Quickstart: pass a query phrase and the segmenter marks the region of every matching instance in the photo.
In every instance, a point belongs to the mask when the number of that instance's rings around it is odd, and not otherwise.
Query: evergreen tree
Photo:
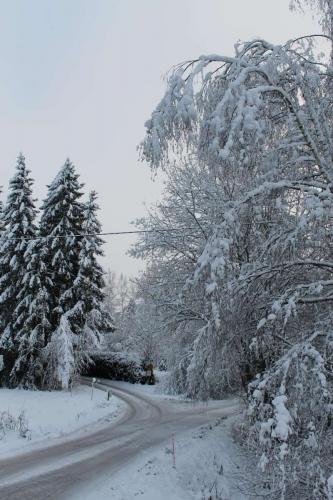
[[[0,350],[4,357],[4,369],[2,373],[2,383],[8,383],[10,372],[16,360],[19,342],[17,330],[15,324],[17,319],[16,310],[18,303],[18,296],[22,286],[26,270],[24,256],[31,238],[36,236],[36,227],[34,222],[36,215],[36,210],[32,196],[32,187],[33,181],[30,176],[30,171],[26,168],[24,155],[20,154],[17,161],[16,172],[9,185],[9,192],[7,201],[3,214],[4,228],[2,232],[0,243],[0,309],[1,327]]]
[[[52,335],[51,340],[46,349],[47,359],[47,374],[46,374],[48,386],[57,388],[60,386],[61,388],[66,389],[72,385],[73,377],[76,373],[76,369],[74,353],[74,335],[66,313],[60,317],[59,325]]]
[[[0,236],[3,229],[4,229],[3,210],[3,202],[1,198],[0,201]],[[0,194],[2,194],[2,187],[0,187]]]
[[[16,361],[11,373],[11,380],[13,386],[18,384],[27,388],[43,388],[48,382],[45,378],[45,347],[48,343],[51,331],[50,316],[50,300],[49,291],[52,287],[52,282],[46,265],[47,249],[42,238],[38,238],[35,240],[31,241],[24,255],[25,263],[27,271],[23,279],[23,286],[18,297],[19,301],[16,311],[17,319],[15,325],[18,331],[18,351]]]
[[[59,325],[61,316],[73,308],[75,304],[75,299],[72,295],[72,285],[78,273],[79,267],[80,241],[78,237],[82,230],[83,214],[83,205],[80,201],[82,194],[81,189],[83,185],[79,181],[79,176],[76,172],[73,164],[67,159],[64,165],[54,180],[49,186],[48,195],[43,205],[40,227],[40,234],[44,239],[44,243],[47,248],[47,253],[45,257],[45,263],[49,270],[52,281],[49,290],[49,295],[52,299],[51,308],[51,324],[54,331]]]
[[[43,205],[40,226],[40,233],[46,247],[45,263],[51,279],[46,285],[46,292],[50,300],[49,305],[50,309],[48,314],[51,334],[46,334],[49,340],[44,351],[46,362],[46,376],[48,386],[57,386],[68,387],[72,374],[74,363],[73,352],[74,334],[67,316],[77,303],[73,291],[73,284],[79,272],[80,240],[79,236],[82,232],[84,206],[80,199],[82,195],[81,189],[83,185],[79,182],[79,176],[76,172],[73,164],[67,159],[64,165],[54,180],[49,186],[48,195]],[[60,365],[66,358],[66,369],[60,369]]]
[[[97,202],[97,194],[93,191],[89,194],[89,199],[85,207],[82,228],[83,237],[80,241],[79,270],[70,294],[75,300],[75,305],[68,314],[68,317],[74,337],[74,351],[76,370],[79,371],[82,366],[89,361],[89,349],[98,346],[100,341],[100,333],[103,331],[108,331],[113,328],[110,314],[105,310],[104,303],[104,295],[103,290],[105,286],[103,275],[103,270],[97,259],[103,255],[102,246],[104,242],[99,235],[101,231],[101,225],[97,217],[96,213],[99,208]]]

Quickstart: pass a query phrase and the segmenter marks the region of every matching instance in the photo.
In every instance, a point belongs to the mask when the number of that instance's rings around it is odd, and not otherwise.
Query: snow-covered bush
[[[127,353],[113,352],[109,352],[105,353],[101,352],[95,352],[91,351],[90,356],[92,363],[82,370],[84,375],[115,380],[127,381],[133,383],[140,382],[142,377],[142,369],[138,357]]]
[[[333,332],[329,334],[314,334],[308,339],[290,348],[269,370],[258,376],[249,386],[249,417],[252,424],[249,430],[258,447],[261,451],[260,466],[266,481],[268,480],[273,493],[272,497],[282,496],[288,498],[323,498],[328,494],[327,477],[331,474],[332,464],[333,434],[333,380],[332,373],[333,351]]]

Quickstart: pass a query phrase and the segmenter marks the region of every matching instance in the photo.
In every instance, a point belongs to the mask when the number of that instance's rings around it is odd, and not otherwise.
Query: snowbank
[[[45,444],[44,440],[52,438],[66,438],[67,434],[77,431],[82,432],[90,432],[94,423],[100,425],[118,417],[122,412],[124,405],[118,398],[112,397],[110,401],[106,401],[106,393],[95,388],[92,401],[90,387],[79,386],[71,392],[63,391],[35,391],[0,389],[0,421],[2,412],[11,416],[16,420],[23,417],[25,430],[21,434],[18,429],[6,430],[2,433],[0,425],[0,456],[25,451],[36,444],[41,445]]]

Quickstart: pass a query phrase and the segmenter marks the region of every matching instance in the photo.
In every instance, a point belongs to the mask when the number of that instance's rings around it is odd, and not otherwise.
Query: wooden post
[[[91,400],[93,400],[93,393],[94,385],[96,382],[96,378],[94,378],[92,379],[91,388]]]
[[[175,469],[176,465],[175,452],[175,445],[174,434],[172,434],[172,448],[173,462],[173,466]]]

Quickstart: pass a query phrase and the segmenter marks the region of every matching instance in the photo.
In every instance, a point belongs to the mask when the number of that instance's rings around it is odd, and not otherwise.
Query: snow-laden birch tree
[[[197,169],[212,179],[208,184],[220,193],[220,198],[207,196],[213,190],[203,185],[198,212],[204,212],[210,205],[218,208],[205,227],[206,241],[176,301],[187,305],[189,290],[204,289],[203,326],[197,329],[189,350],[185,384],[188,394],[200,397],[223,394],[227,387],[245,386],[248,390],[250,438],[261,451],[260,465],[270,483],[272,498],[328,498],[330,488],[333,404],[332,393],[333,340],[332,323],[333,280],[332,221],[333,217],[332,72],[332,1],[310,2],[319,8],[325,33],[289,41],[277,47],[261,39],[238,45],[234,56],[207,55],[177,66],[169,76],[166,94],[146,124],[147,134],[142,146],[142,155],[154,170],[162,168],[169,176],[173,168]],[[166,261],[173,249],[170,240],[163,251],[161,243],[156,246]],[[326,55],[319,57],[318,43],[325,46]],[[143,242],[143,251],[148,251],[152,240]],[[151,226],[157,221],[154,215],[147,218]],[[167,218],[160,208],[158,213],[164,222]]]

